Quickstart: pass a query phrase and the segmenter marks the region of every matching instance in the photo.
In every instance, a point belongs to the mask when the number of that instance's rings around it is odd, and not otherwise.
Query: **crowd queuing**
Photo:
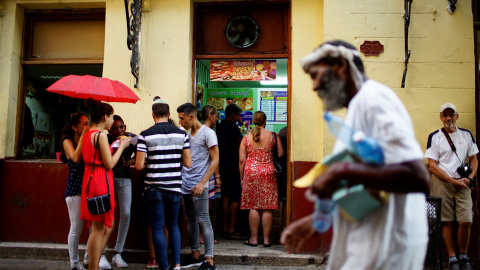
[[[180,128],[170,120],[170,105],[165,99],[155,98],[152,107],[152,117],[155,124],[137,136],[126,132],[126,125],[109,104],[89,100],[85,103],[90,109],[91,127],[85,115],[72,113],[63,133],[62,154],[70,169],[65,196],[71,223],[68,244],[72,269],[81,269],[88,264],[88,269],[111,269],[110,265],[102,253],[115,224],[113,212],[115,205],[114,194],[118,193],[120,212],[119,229],[112,263],[119,267],[127,267],[121,256],[129,225],[131,198],[131,176],[129,166],[134,164],[137,170],[145,170],[143,194],[151,228],[151,257],[147,267],[176,270],[197,266],[201,269],[216,269],[214,261],[214,234],[209,214],[210,201],[222,195],[223,199],[223,236],[229,239],[244,239],[243,235],[236,230],[235,223],[240,209],[249,209],[250,237],[245,238],[245,245],[258,247],[258,235],[260,223],[263,230],[263,247],[271,247],[272,210],[278,208],[279,188],[273,160],[275,144],[280,157],[284,154],[285,146],[279,136],[265,129],[267,119],[263,112],[257,110],[253,117],[254,129],[244,137],[236,124],[240,117],[241,109],[236,103],[226,106],[225,119],[216,126],[216,132],[212,129],[219,119],[217,109],[207,105],[200,113],[190,102],[177,107]],[[333,240],[326,269],[422,269],[428,241],[428,228],[425,205],[428,192],[442,198],[443,235],[449,258],[449,269],[472,270],[467,253],[472,215],[471,187],[475,187],[478,148],[470,131],[455,127],[459,114],[455,105],[447,103],[440,107],[440,118],[444,127],[430,134],[425,155],[416,140],[411,119],[401,100],[390,88],[366,77],[359,52],[352,45],[342,41],[332,41],[322,45],[302,60],[302,68],[313,79],[313,88],[322,100],[325,110],[333,111],[342,108],[347,108],[345,124],[376,140],[381,147],[385,158],[382,164],[338,161],[330,165],[313,180],[308,192],[321,198],[331,198],[341,181],[347,180],[350,185],[361,185],[368,190],[389,192],[388,202],[378,210],[359,220],[352,221],[336,207],[333,213]],[[313,216],[309,215],[290,224],[282,233],[281,242],[289,252],[296,252],[315,231],[312,222]],[[188,237],[192,252],[187,261],[180,261],[180,232],[178,226],[178,214],[182,200],[188,227]],[[92,214],[86,206],[87,184],[91,181],[89,197],[98,196],[110,192],[111,210],[98,215]],[[83,265],[79,263],[78,242],[84,223],[91,229]],[[333,148],[336,153],[343,151],[349,146],[338,140]],[[172,257],[169,265],[165,227],[167,228]],[[428,159],[433,188],[423,157]],[[204,255],[199,254],[202,242],[205,247]],[[459,252],[457,257],[455,244]]]
[[[153,126],[136,135],[126,131],[127,127],[122,118],[115,114],[111,105],[90,99],[86,101],[86,106],[90,109],[91,127],[85,115],[73,113],[63,131],[62,160],[69,165],[69,176],[65,195],[71,224],[68,240],[71,269],[112,269],[105,255],[106,244],[114,227],[114,209],[117,204],[120,210],[120,216],[117,224],[118,232],[111,262],[118,267],[129,267],[121,256],[129,228],[132,197],[132,181],[131,166],[144,171],[144,189],[143,193],[149,221],[149,241],[150,259],[146,268],[177,269],[199,266],[199,269],[215,269],[213,244],[219,242],[215,239],[209,212],[211,200],[222,196],[225,219],[223,236],[229,239],[244,239],[235,228],[235,221],[239,209],[250,209],[249,221],[252,234],[246,245],[256,245],[258,235],[259,215],[257,211],[261,211],[264,231],[264,247],[270,247],[269,233],[272,223],[272,210],[278,208],[278,192],[272,160],[274,138],[270,131],[265,130],[265,113],[257,112],[254,118],[254,137],[243,137],[236,123],[240,116],[241,108],[234,103],[226,107],[226,119],[219,124],[216,132],[212,129],[218,121],[218,111],[214,107],[206,105],[200,112],[190,102],[177,107],[180,128],[170,119],[170,105],[166,100],[156,97],[153,102],[152,109]],[[181,236],[178,224],[180,202],[182,202],[188,226],[188,236],[192,254],[186,261],[180,261]],[[111,209],[101,214],[91,213],[87,206],[87,197],[95,197],[109,193]],[[84,224],[91,230],[82,264],[78,252],[79,238]],[[167,255],[167,243],[171,250],[170,265]],[[200,254],[200,244],[205,245],[205,254]],[[283,154],[281,143],[279,154]]]

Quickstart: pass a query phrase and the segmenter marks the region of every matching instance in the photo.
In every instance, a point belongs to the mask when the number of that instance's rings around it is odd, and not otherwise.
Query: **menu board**
[[[221,61],[210,61],[210,81],[276,81],[276,60],[232,60],[228,61],[225,60]]]
[[[260,110],[266,114],[267,118],[267,122],[287,122],[287,91],[282,89],[283,90],[269,89],[260,90],[259,99],[259,106]]]
[[[242,110],[250,110],[250,111],[254,109],[254,97],[252,89],[244,88],[246,89],[208,89],[206,95],[206,104],[211,105],[217,108],[217,110],[221,111],[225,110],[225,109],[228,104],[235,103],[240,106]]]

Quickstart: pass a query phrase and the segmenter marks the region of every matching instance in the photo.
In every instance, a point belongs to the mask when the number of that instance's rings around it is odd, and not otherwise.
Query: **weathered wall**
[[[322,157],[323,153],[322,148],[323,142],[322,117],[323,113],[321,101],[313,90],[311,78],[303,71],[300,65],[300,59],[312,51],[322,43],[324,32],[323,28],[324,22],[324,16],[323,1],[293,0],[291,7],[292,41],[291,74],[291,80],[292,90],[289,98],[291,103],[290,119],[292,144],[290,156],[292,161],[319,161]]]
[[[404,27],[403,18],[404,8],[403,1],[385,0],[353,1],[341,0],[325,0],[325,40],[343,39],[358,47],[366,40],[379,40],[385,47],[385,51],[379,56],[363,57],[366,67],[367,76],[391,87],[403,101],[412,118],[417,138],[425,150],[429,133],[441,127],[439,116],[439,107],[444,103],[453,102],[459,110],[458,126],[468,129],[475,133],[475,97],[473,21],[470,1],[459,2],[453,15],[446,11],[446,1],[414,1],[412,5],[412,13],[409,31],[409,47],[411,54],[407,75],[405,88],[400,88],[404,65]],[[330,152],[334,141],[326,136],[325,143],[326,153]]]

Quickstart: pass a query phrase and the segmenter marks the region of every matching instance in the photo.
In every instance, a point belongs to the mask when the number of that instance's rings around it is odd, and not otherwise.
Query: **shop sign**
[[[232,60],[228,61],[225,60],[221,61],[210,61],[210,81],[276,81],[276,60]]]
[[[253,110],[254,99],[253,90],[248,88],[243,89],[207,89],[207,104],[216,107],[220,111],[224,111],[228,104],[235,103],[240,106],[244,110]]]

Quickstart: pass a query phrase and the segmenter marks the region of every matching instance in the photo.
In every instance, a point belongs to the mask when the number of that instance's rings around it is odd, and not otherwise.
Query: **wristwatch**
[[[469,177],[466,178],[470,180],[470,182],[469,187],[472,188],[473,188],[477,185],[475,185],[475,180],[473,178]]]

